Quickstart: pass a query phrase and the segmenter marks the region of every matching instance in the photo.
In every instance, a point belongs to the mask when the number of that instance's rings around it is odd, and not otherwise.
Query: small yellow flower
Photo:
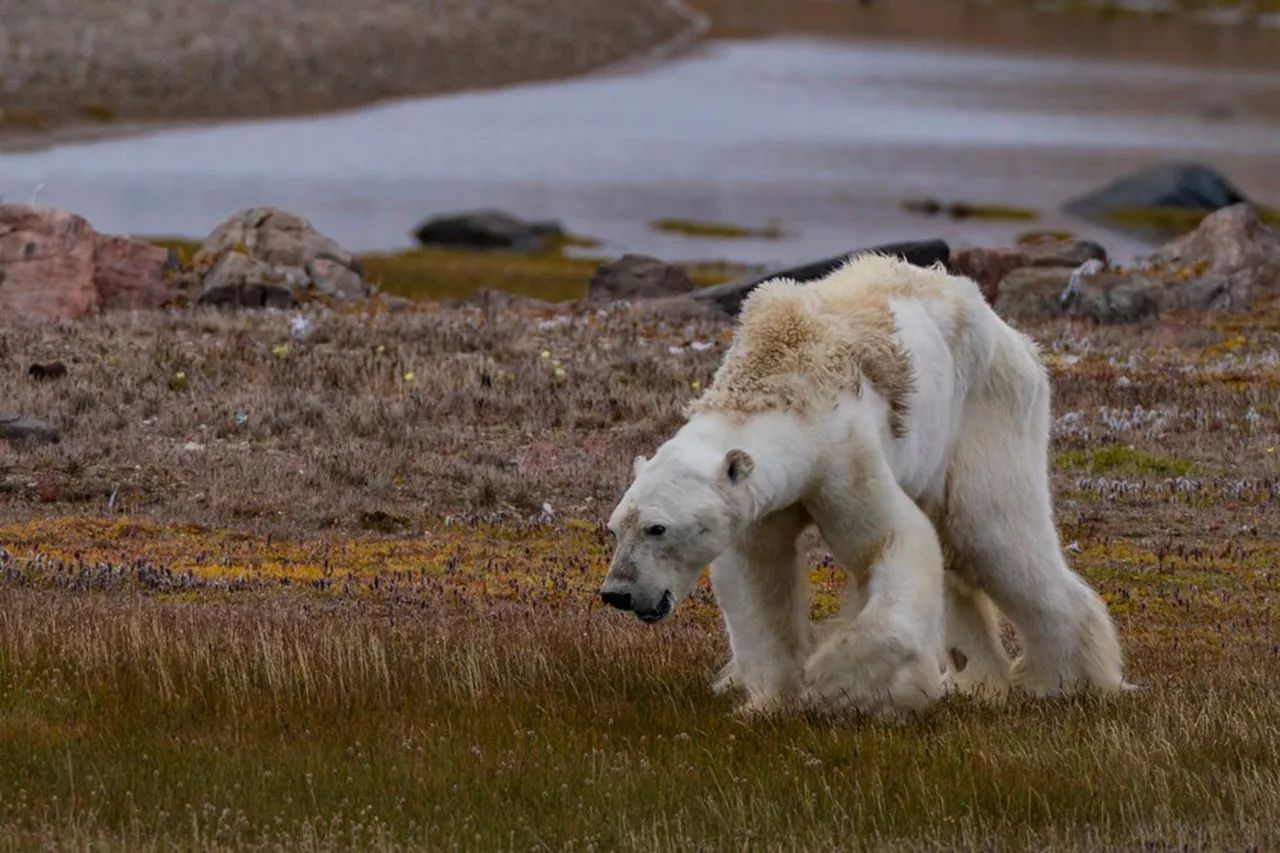
[[[694,391],[701,389],[701,383],[695,380],[691,382],[691,387]]]
[[[541,351],[541,359],[551,359],[551,353],[547,350]]]
[[[376,354],[380,355],[385,353],[385,345],[380,345],[375,350]]]
[[[272,348],[272,354],[278,357],[285,357],[289,352],[289,345],[286,343],[282,343]]]
[[[554,372],[554,375],[558,378],[563,378],[567,375],[565,369],[557,367]]]
[[[416,377],[414,371],[408,371],[403,374],[403,378],[405,382],[410,383],[414,382]]]

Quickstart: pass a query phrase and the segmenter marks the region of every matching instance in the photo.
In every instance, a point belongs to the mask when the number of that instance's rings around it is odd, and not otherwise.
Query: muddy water
[[[785,37],[713,41],[678,61],[576,80],[382,105],[340,115],[165,130],[138,137],[0,155],[0,190],[8,200],[38,200],[84,213],[100,229],[147,234],[202,235],[234,209],[268,203],[299,211],[353,250],[403,247],[414,221],[435,212],[492,205],[533,217],[562,219],[575,231],[605,239],[605,252],[640,251],[671,258],[721,258],[780,263],[880,241],[939,235],[960,243],[1003,242],[1029,227],[1065,228],[1100,237],[1125,256],[1143,248],[1055,213],[1063,199],[1132,168],[1167,157],[1210,161],[1257,200],[1280,206],[1280,71],[1220,69],[1082,58],[1059,58],[865,40]],[[659,217],[690,217],[759,225],[776,219],[789,235],[782,240],[707,240],[660,234],[646,224]],[[928,195],[943,200],[1031,207],[1043,213],[1038,222],[952,221],[904,212],[901,199]]]

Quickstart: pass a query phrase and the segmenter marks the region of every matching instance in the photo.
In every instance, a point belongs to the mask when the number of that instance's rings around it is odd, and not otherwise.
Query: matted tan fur
[[[948,275],[941,269],[923,269],[893,258],[871,255],[858,258],[821,280],[805,285],[783,277],[762,284],[746,300],[731,347],[707,391],[690,405],[690,413],[717,411],[742,415],[774,410],[804,413],[831,405],[838,392],[861,393],[864,378],[888,403],[891,432],[898,437],[904,436],[910,396],[914,389],[914,374],[909,357],[895,338],[896,326],[889,305],[890,297],[948,299]]]

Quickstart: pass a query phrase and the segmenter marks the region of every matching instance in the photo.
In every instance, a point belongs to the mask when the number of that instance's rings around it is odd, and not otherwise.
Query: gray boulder
[[[269,264],[234,251],[223,254],[203,276],[197,301],[201,304],[228,307],[291,309],[299,304],[293,290],[294,285]]]
[[[1264,223],[1252,205],[1241,204],[1220,210],[1205,218],[1196,230],[1166,245],[1153,256],[1148,266],[1166,271],[1183,280],[1176,288],[1175,307],[1202,308],[1225,312],[1245,309],[1257,300],[1280,292],[1280,231]]]
[[[263,207],[239,212],[217,227],[204,242],[192,260],[198,279],[198,301],[205,304],[236,305],[247,307],[287,307],[317,296],[342,301],[362,300],[373,290],[364,279],[357,259],[333,240],[317,231],[307,220],[286,211]]]
[[[695,290],[690,294],[694,299],[715,306],[732,315],[736,315],[747,295],[757,286],[771,279],[785,277],[800,282],[817,280],[832,272],[853,258],[864,254],[875,253],[898,257],[918,266],[930,266],[936,263],[948,264],[950,253],[948,245],[943,240],[925,240],[881,245],[853,251],[806,264],[771,271],[762,275],[755,275],[720,285]]]
[[[529,222],[499,211],[484,210],[434,217],[415,227],[414,236],[422,245],[483,249],[503,249],[521,251],[537,251],[548,247],[554,241],[564,235],[563,227],[557,222]]]
[[[610,301],[662,297],[686,293],[694,289],[694,284],[682,268],[648,256],[627,254],[617,260],[600,266],[593,275],[588,285],[588,299],[595,301]]]

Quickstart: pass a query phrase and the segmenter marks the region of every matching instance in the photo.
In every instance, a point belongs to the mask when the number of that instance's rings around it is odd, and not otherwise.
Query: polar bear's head
[[[635,479],[610,518],[609,527],[617,545],[600,595],[605,603],[620,609],[633,611],[640,620],[650,624],[664,619],[696,584],[703,568],[727,549],[736,534],[748,506],[747,483],[755,465],[745,450],[711,453],[696,453],[668,444],[649,461],[639,456],[635,462]]]

